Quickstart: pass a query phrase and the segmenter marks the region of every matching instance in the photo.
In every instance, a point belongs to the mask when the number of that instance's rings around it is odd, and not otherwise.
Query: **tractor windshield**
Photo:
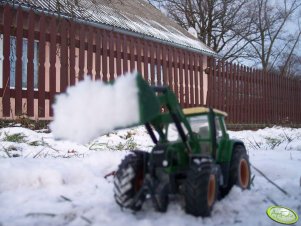
[[[175,141],[180,139],[179,133],[175,125],[175,123],[171,123],[168,125],[167,136],[168,141]],[[185,134],[189,133],[188,132],[186,128],[182,122],[181,124]]]
[[[188,120],[190,122],[191,128],[193,132],[198,134],[204,139],[209,139],[210,135],[209,130],[209,125],[208,116],[206,115],[199,115],[197,116],[189,117]]]

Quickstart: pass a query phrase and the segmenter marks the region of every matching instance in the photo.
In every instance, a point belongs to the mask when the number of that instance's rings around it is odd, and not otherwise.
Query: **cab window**
[[[193,132],[199,134],[202,139],[209,139],[210,137],[209,131],[209,127],[208,116],[206,115],[199,115],[201,116],[189,117],[188,119],[190,123]]]
[[[222,129],[220,122],[220,121],[219,117],[217,117],[215,118],[216,132],[216,136],[217,138],[221,138],[223,136]]]

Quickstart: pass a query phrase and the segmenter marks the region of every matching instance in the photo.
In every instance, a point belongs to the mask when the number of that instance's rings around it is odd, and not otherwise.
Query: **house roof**
[[[35,8],[52,13],[60,12],[60,14],[67,16],[74,16],[78,19],[102,25],[112,26],[119,29],[119,31],[132,32],[140,35],[147,39],[155,39],[155,41],[161,42],[182,48],[187,48],[194,51],[200,52],[206,55],[217,55],[214,51],[203,43],[194,37],[187,31],[180,26],[174,21],[165,16],[162,12],[154,7],[145,0],[8,0],[7,2],[18,4],[27,7]]]

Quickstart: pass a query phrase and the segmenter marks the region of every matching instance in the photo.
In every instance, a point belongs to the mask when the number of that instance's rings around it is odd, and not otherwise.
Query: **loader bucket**
[[[160,103],[155,93],[145,80],[137,73],[133,73],[123,76],[119,76],[116,80],[109,83],[105,83],[100,81],[93,81],[88,77],[74,86],[67,89],[66,93],[61,94],[56,97],[56,101],[53,106],[54,112],[54,119],[50,126],[55,137],[59,139],[66,139],[82,143],[86,143],[97,137],[105,134],[117,129],[127,128],[144,124],[150,121],[160,114]]]
[[[138,95],[139,102],[140,116],[140,120],[139,124],[144,124],[150,121],[160,114],[160,105],[159,100],[156,95],[155,93],[145,80],[138,73],[137,77]]]

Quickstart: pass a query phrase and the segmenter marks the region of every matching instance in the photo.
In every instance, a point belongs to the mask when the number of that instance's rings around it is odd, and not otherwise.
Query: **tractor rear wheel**
[[[114,179],[114,197],[117,204],[122,207],[130,209],[136,211],[140,210],[145,199],[145,195],[143,193],[136,202],[135,199],[137,194],[142,187],[144,179],[145,172],[144,171],[144,162],[146,162],[145,158],[148,158],[148,153],[140,151],[136,151],[131,154],[126,156],[123,160],[119,166]]]
[[[245,147],[241,145],[236,145],[233,150],[232,157],[230,165],[229,179],[228,184],[226,188],[222,189],[222,196],[223,196],[227,195],[233,186],[236,185],[242,189],[244,190],[250,188],[251,176],[249,158],[246,151]]]
[[[210,216],[213,206],[217,198],[218,192],[218,179],[217,170],[215,170],[213,164],[208,164],[202,167],[196,166],[192,167],[188,173],[186,180],[184,184],[184,197],[185,209],[186,213],[193,215],[198,217],[199,216],[203,217]]]

